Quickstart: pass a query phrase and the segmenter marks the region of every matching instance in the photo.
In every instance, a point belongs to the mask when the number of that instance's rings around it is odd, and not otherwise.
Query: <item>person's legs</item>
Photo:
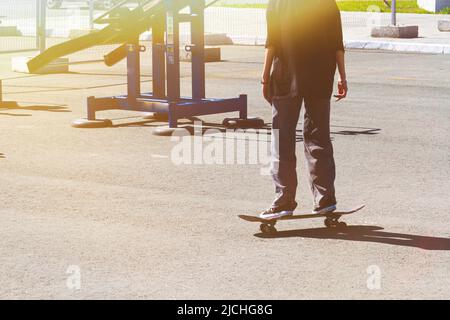
[[[302,103],[302,98],[287,98],[285,99],[278,99],[274,100],[273,113],[272,140],[272,175],[276,190],[277,196],[272,206],[274,208],[289,208],[285,210],[295,210],[297,204],[295,201],[298,182],[297,179],[296,165],[297,161],[295,152],[296,148],[297,132],[296,130]]]
[[[305,155],[309,172],[309,179],[311,188],[314,198],[315,210],[336,206],[335,188],[334,184],[336,175],[333,148],[330,135],[330,100],[319,98],[307,98],[305,102],[304,136]]]

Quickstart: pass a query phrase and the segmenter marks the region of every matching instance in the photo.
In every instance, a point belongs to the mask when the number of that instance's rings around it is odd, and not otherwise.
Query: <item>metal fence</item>
[[[0,52],[4,53],[8,52],[43,49],[53,44],[64,41],[71,36],[76,35],[79,30],[87,30],[93,27],[92,21],[95,15],[102,14],[107,8],[97,8],[99,3],[105,4],[109,1],[90,0],[84,1],[44,0],[0,0]],[[91,8],[90,3],[96,5]]]
[[[257,45],[264,44],[266,37],[266,7],[269,0],[221,0],[213,6],[207,9],[205,17],[206,19],[206,32],[215,33],[226,33],[236,44]],[[354,35],[365,35],[370,34],[370,29],[375,25],[389,25],[391,17],[389,13],[380,13],[380,6],[385,4],[380,0],[377,5],[373,5],[374,2],[367,2],[366,12],[341,12],[344,33],[351,29]]]
[[[76,36],[80,31],[103,27],[93,24],[93,19],[105,12],[106,8],[100,7],[109,1],[91,0],[80,1],[58,0],[0,0],[0,52],[36,49],[63,41],[72,36]],[[264,43],[266,36],[265,6],[269,0],[222,0],[205,10],[205,32],[227,34],[236,44],[259,45]],[[342,12],[344,27],[361,28],[361,33],[365,33],[368,23],[378,24],[382,23],[389,24],[389,15],[376,16],[372,13],[350,14]],[[45,14],[44,25],[39,32],[39,21],[43,22],[42,14]],[[130,1],[130,7],[137,5],[137,1]],[[47,35],[39,41],[38,33]],[[39,3],[42,3],[43,12],[39,13]],[[144,34],[142,39],[150,39],[149,34]],[[369,10],[376,11],[376,8],[368,8]]]
[[[0,0],[0,52],[16,51],[36,49],[38,45],[37,38],[38,10],[37,0]]]
[[[222,5],[230,3],[226,2],[222,2],[208,8],[205,13],[205,31],[208,33],[221,33],[226,34],[232,39],[234,43],[241,44],[247,44],[252,45],[264,43],[266,36],[266,25],[265,8],[245,8],[226,6]],[[261,5],[268,1],[258,0],[260,1],[252,0]]]

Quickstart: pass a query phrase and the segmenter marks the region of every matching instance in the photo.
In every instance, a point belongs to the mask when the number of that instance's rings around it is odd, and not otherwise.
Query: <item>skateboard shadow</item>
[[[259,233],[254,235],[259,238],[289,238],[294,237],[318,239],[330,239],[379,243],[383,244],[418,248],[426,250],[450,250],[450,238],[445,238],[424,236],[398,233],[394,233],[383,231],[384,228],[376,226],[350,226],[341,230],[322,228],[282,231],[272,234],[265,234]]]

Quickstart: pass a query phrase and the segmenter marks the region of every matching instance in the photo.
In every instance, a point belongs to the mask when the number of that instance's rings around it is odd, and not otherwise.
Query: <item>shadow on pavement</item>
[[[205,122],[200,119],[196,118],[190,118],[188,119],[179,119],[179,129],[186,130],[186,133],[193,135],[197,133],[196,129],[194,125],[195,122],[201,122],[202,126],[202,134],[212,134],[211,130],[213,130],[221,133],[225,133],[229,130],[234,130],[221,124]],[[167,122],[158,120],[140,120],[142,121],[127,122],[127,123],[112,125],[116,128],[125,127],[145,127],[158,128],[163,125],[167,125]],[[270,128],[266,126],[256,129],[265,130],[269,130],[268,133],[270,136]]]
[[[0,104],[0,110],[5,110],[9,111],[13,110],[24,111],[37,111],[58,112],[72,112],[64,105],[40,105],[38,104],[25,106],[21,106],[16,102],[4,102]],[[16,114],[10,113],[0,112],[0,115],[17,116],[30,116],[30,114]]]
[[[48,86],[38,85],[40,86],[24,85],[9,85],[9,87],[16,88],[26,88],[27,90],[8,93],[10,94],[14,94],[18,95],[23,94],[44,93],[59,92],[65,92],[76,91],[96,89],[100,89],[119,86],[125,86],[128,84],[125,82],[120,82],[118,83],[113,83],[109,84],[99,85],[80,87],[66,87]],[[151,82],[151,80],[142,80],[141,83],[146,83]]]
[[[336,126],[332,125],[331,128],[331,136],[336,135],[354,136],[363,135],[376,135],[380,134],[382,130],[378,128],[353,127],[341,126]],[[297,130],[297,142],[302,142],[303,140],[302,130]],[[340,128],[336,131],[335,128]]]
[[[6,116],[21,117],[31,116],[31,114],[20,114],[8,113],[0,112],[0,116]]]
[[[188,131],[191,135],[194,135],[195,129],[193,125],[195,121],[201,122],[204,127],[203,130],[203,134],[207,133],[207,131],[212,129],[217,130],[223,133],[232,128],[228,128],[220,124],[214,123],[209,123],[197,118],[192,118],[190,119],[185,119],[186,122],[182,122],[182,118],[179,125],[180,129],[184,129]],[[344,128],[348,130],[331,131],[331,135],[375,135],[379,134],[383,130],[376,128],[355,127],[339,126],[331,126],[334,128]],[[141,120],[143,121],[138,121],[115,125],[113,127],[149,127],[154,127],[156,128],[160,126],[162,122],[154,120]],[[267,130],[267,134],[271,136],[271,123],[266,123],[265,126],[256,129],[263,130]],[[302,130],[298,129],[297,132],[297,142],[302,142],[303,140]]]
[[[384,228],[376,226],[350,226],[341,230],[336,230],[324,228],[282,231],[272,234],[265,234],[259,233],[254,235],[259,238],[270,238],[274,239],[281,238],[292,238],[296,237],[301,238],[324,239],[329,239],[376,243],[399,246],[412,247],[428,250],[450,250],[450,238],[445,238],[424,236],[398,233],[384,232]]]
[[[333,131],[331,132],[332,136],[333,134],[340,135],[376,135],[380,133],[381,131],[381,129],[362,129],[360,130],[349,130]]]

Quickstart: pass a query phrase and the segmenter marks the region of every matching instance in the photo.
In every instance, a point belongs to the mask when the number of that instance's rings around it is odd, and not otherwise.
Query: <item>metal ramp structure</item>
[[[120,44],[119,47],[104,57],[105,64],[111,66],[126,58],[127,62],[127,94],[110,97],[88,97],[87,102],[87,118],[74,121],[72,126],[80,128],[105,127],[113,125],[111,121],[96,118],[96,112],[108,110],[124,110],[154,113],[167,116],[170,129],[157,131],[157,134],[168,135],[178,126],[178,120],[198,116],[234,112],[239,112],[239,117],[235,119],[226,119],[223,124],[241,127],[260,127],[265,124],[261,119],[253,118],[249,119],[247,113],[247,95],[226,99],[216,99],[206,98],[204,26],[204,12],[206,7],[218,1],[192,0],[146,0],[132,10],[126,7],[127,1],[120,2],[107,13],[96,19],[95,23],[107,25],[103,29],[52,47],[28,62],[28,69],[32,72],[63,56],[95,46],[109,44]],[[189,23],[191,28],[191,42],[185,49],[191,52],[192,76],[192,97],[180,97],[180,23]],[[141,84],[140,55],[144,48],[139,43],[139,36],[150,29],[152,33],[152,59],[153,91],[146,93],[141,93]]]

